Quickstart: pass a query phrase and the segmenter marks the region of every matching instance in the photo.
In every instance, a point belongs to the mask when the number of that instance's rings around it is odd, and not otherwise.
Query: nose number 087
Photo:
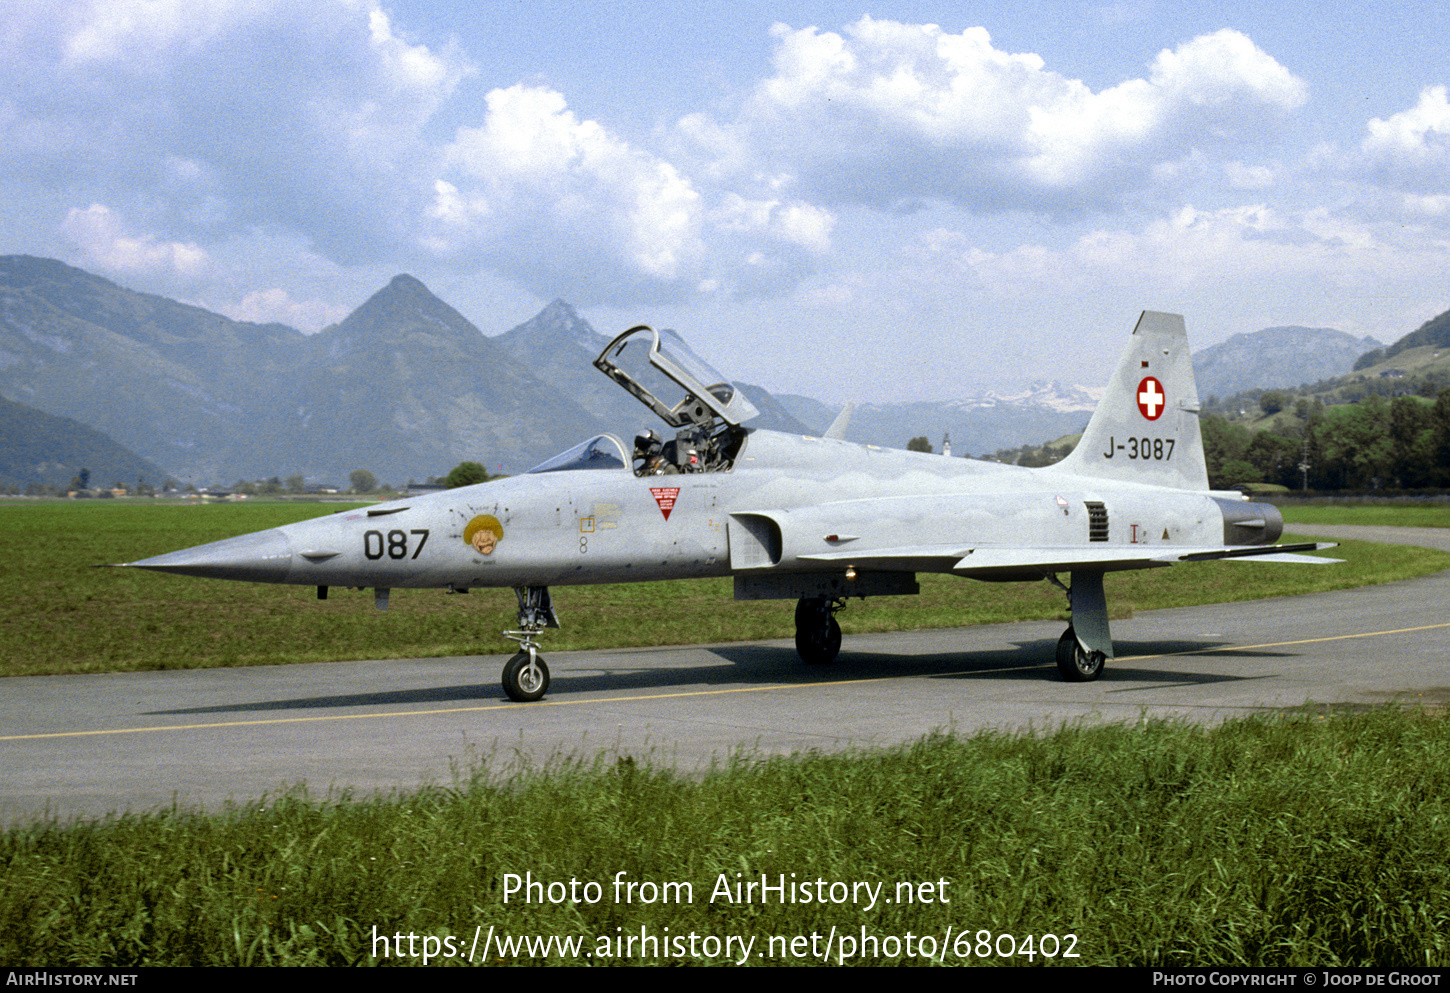
[[[385,533],[378,530],[369,530],[364,533],[364,554],[368,560],[379,560],[385,556],[392,559],[417,558],[423,549],[430,532],[426,529],[413,529],[410,533],[399,529],[394,529]],[[419,536],[409,556],[410,536]]]

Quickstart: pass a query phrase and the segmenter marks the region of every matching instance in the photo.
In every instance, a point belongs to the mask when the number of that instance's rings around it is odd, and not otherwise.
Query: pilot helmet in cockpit
[[[663,446],[663,442],[660,436],[651,428],[636,434],[634,450],[634,458],[647,460],[659,454]]]

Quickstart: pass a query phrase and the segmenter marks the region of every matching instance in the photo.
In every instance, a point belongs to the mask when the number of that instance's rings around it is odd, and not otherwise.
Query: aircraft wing
[[[1238,547],[1204,547],[1122,546],[1102,548],[1066,547],[976,547],[957,545],[925,545],[838,551],[799,556],[802,561],[851,564],[859,568],[907,571],[935,571],[988,579],[1002,579],[1019,576],[1041,577],[1049,573],[1086,569],[1109,571],[1161,567],[1181,562],[1238,559],[1287,563],[1328,564],[1339,560],[1297,554],[1335,547],[1335,543],[1303,543],[1279,545]]]

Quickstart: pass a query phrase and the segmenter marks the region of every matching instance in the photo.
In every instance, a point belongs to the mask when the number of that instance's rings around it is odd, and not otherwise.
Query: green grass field
[[[1380,503],[1336,503],[1305,504],[1286,503],[1283,508],[1285,520],[1293,524],[1309,525],[1328,524],[1354,524],[1372,526],[1430,527],[1450,528],[1450,503],[1429,504],[1425,503],[1392,504]]]
[[[363,659],[506,654],[514,647],[499,634],[514,623],[515,600],[511,590],[482,590],[454,597],[437,590],[394,590],[389,612],[374,610],[371,593],[334,589],[327,601],[317,601],[312,588],[201,580],[140,571],[91,568],[97,563],[124,562],[332,512],[341,506],[284,502],[206,505],[116,501],[17,501],[0,503],[0,527],[9,538],[0,576],[7,594],[0,602],[0,675],[147,670]],[[786,601],[734,602],[729,578],[554,589],[563,628],[547,635],[547,651],[793,637],[793,611]],[[1391,581],[1450,568],[1450,555],[1417,548],[1346,542],[1332,554],[1348,561],[1326,567],[1213,562],[1108,576],[1109,606],[1118,618],[1138,610],[1296,594]],[[838,617],[846,634],[1066,617],[1064,595],[1050,584],[993,584],[922,574],[920,596],[855,600]],[[1397,513],[1382,507],[1333,508],[1340,523]],[[1417,509],[1407,508],[1403,516],[1419,521]]]

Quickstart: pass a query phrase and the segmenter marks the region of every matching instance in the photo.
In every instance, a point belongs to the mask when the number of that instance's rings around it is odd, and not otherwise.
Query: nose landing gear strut
[[[559,624],[551,603],[551,598],[547,587],[515,587],[518,604],[518,629],[503,632],[504,636],[519,643],[521,649],[507,661],[502,672],[502,685],[508,697],[517,702],[531,702],[541,699],[547,691],[550,679],[548,667],[538,652],[537,636],[546,628],[558,628]]]

